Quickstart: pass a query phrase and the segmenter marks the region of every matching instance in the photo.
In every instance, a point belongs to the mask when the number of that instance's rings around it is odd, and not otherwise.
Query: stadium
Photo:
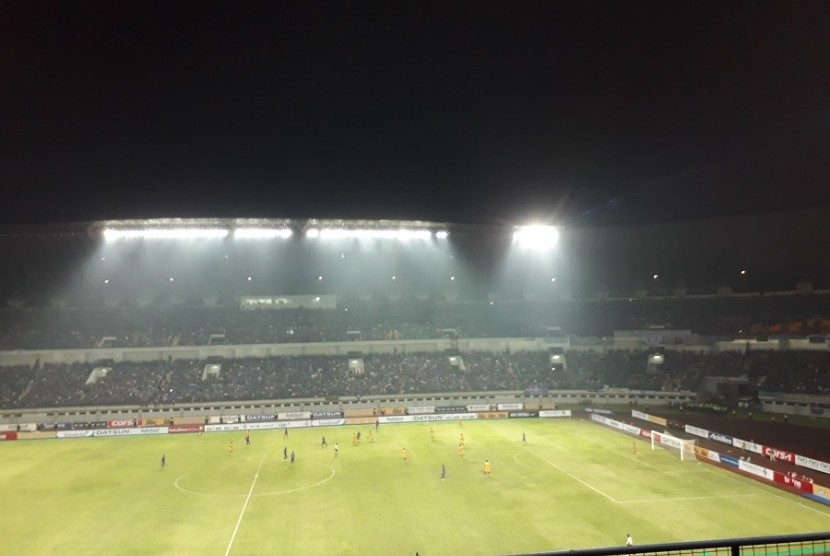
[[[0,276],[0,505],[4,554],[393,554],[669,553],[676,554],[827,554],[830,537],[830,268],[823,248],[830,243],[826,207],[722,218],[612,227],[557,226],[555,222],[478,225],[396,220],[278,219],[150,219],[7,227],[0,234],[0,255],[7,264]]]

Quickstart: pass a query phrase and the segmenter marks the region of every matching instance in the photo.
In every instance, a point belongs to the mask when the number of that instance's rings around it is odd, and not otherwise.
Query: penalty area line
[[[234,529],[224,556],[228,556],[230,552],[236,536],[243,517],[250,500],[261,470],[265,460],[265,454],[264,454],[257,470],[239,516]]]
[[[620,502],[602,491],[561,467],[545,458],[534,453],[530,452],[531,453],[538,458],[571,478],[616,504],[620,504]]]

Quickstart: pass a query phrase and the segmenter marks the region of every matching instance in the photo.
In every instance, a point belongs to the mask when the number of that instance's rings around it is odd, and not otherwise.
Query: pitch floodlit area
[[[3,555],[161,554],[192,555],[323,554],[507,554],[621,545],[630,532],[636,544],[823,531],[830,528],[830,509],[705,464],[679,461],[679,455],[636,440],[639,454],[634,458],[631,438],[582,420],[531,420],[393,425],[323,428],[254,432],[247,448],[243,433],[7,442],[0,445],[0,534]],[[294,464],[283,460],[283,447],[297,455]],[[492,476],[482,475],[485,457],[491,464]],[[459,457],[459,435],[464,434],[465,456]],[[353,447],[352,432],[361,431],[361,444]],[[446,481],[441,479],[441,465],[446,465]],[[329,447],[320,447],[323,434]],[[375,441],[366,439],[372,429]]]

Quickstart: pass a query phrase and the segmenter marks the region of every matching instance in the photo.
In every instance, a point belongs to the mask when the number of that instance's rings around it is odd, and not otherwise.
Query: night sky
[[[825,1],[673,2],[360,2],[294,2],[0,2],[0,224],[82,221],[109,218],[180,216],[399,218],[474,223],[514,223],[538,216],[577,225],[653,222],[767,211],[830,203],[830,3]]]

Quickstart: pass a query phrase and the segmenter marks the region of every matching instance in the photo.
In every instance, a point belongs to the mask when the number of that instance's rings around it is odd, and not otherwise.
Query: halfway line
[[[225,556],[229,554],[237,533],[248,504],[250,500],[262,466],[265,460],[266,454],[264,454],[256,473],[248,494],[245,501],[227,548],[225,554]]]

